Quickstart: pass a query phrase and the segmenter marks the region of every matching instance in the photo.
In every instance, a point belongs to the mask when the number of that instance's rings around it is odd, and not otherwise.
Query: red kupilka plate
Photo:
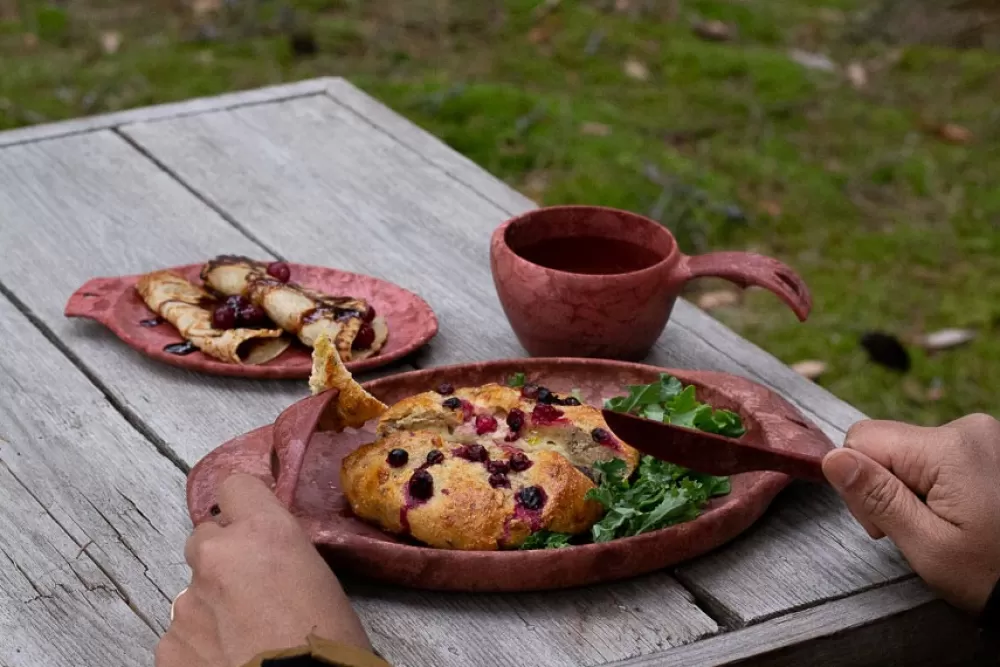
[[[91,279],[70,297],[65,310],[65,316],[88,318],[101,322],[129,346],[159,361],[191,370],[220,375],[268,379],[301,379],[309,377],[311,370],[311,350],[296,341],[278,357],[263,365],[245,365],[222,362],[197,351],[184,356],[163,351],[165,346],[184,341],[178,331],[167,321],[154,326],[142,326],[142,322],[156,318],[156,313],[149,309],[134,288],[141,275]],[[388,364],[416,351],[437,334],[437,319],[430,306],[419,296],[392,283],[368,276],[322,267],[289,263],[292,281],[331,295],[347,295],[366,299],[387,322],[389,333],[383,349],[374,357],[345,364],[350,371],[359,372]],[[203,264],[168,268],[201,286],[199,275]]]
[[[282,413],[274,424],[236,438],[207,455],[189,473],[187,492],[189,511],[195,525],[211,519],[218,486],[232,472],[250,473],[274,486],[276,495],[299,517],[310,536],[335,568],[412,588],[484,592],[558,589],[626,578],[668,567],[718,548],[750,527],[791,479],[787,475],[773,472],[754,472],[731,476],[732,493],[714,500],[698,519],[633,537],[554,550],[512,551],[460,551],[429,548],[387,533],[354,517],[339,487],[339,470],[343,457],[362,444],[375,440],[373,422],[360,431],[325,432],[316,428],[336,391],[330,391],[299,401]],[[820,430],[777,394],[749,380],[717,372],[668,370],[637,364],[606,360],[537,358],[487,362],[417,371],[383,378],[364,385],[367,390],[388,404],[448,382],[457,387],[504,381],[512,373],[525,372],[529,381],[540,383],[561,394],[579,388],[586,403],[600,407],[603,399],[625,393],[625,385],[655,382],[663,371],[671,373],[686,384],[695,385],[699,399],[715,407],[738,411],[748,430],[743,438],[761,445],[820,455],[834,447]]]

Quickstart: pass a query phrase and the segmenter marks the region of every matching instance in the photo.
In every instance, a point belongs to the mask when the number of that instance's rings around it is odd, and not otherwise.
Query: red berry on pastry
[[[265,312],[259,306],[252,304],[248,304],[237,311],[237,319],[240,325],[244,327],[252,327],[264,325],[267,317]]]
[[[356,335],[352,344],[352,349],[357,350],[366,349],[372,346],[375,340],[375,332],[372,326],[366,323],[361,325]]]
[[[236,326],[238,317],[236,311],[227,305],[220,305],[212,312],[212,324],[213,328],[221,330],[233,329]]]
[[[510,482],[508,478],[505,474],[495,473],[490,475],[488,482],[492,488],[510,488]]]
[[[498,427],[498,423],[495,417],[488,415],[477,415],[475,422],[476,435],[484,435],[496,431]]]
[[[277,261],[269,264],[266,270],[267,274],[273,277],[281,282],[286,283],[290,280],[290,268],[286,262]]]

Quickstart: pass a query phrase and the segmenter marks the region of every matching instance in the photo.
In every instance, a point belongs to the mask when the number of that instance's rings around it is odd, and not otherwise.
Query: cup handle
[[[695,256],[682,256],[679,268],[682,281],[686,282],[696,277],[719,277],[734,283],[743,288],[753,285],[764,288],[775,294],[790,307],[801,322],[806,320],[812,308],[812,296],[804,281],[792,268],[777,260],[766,256],[743,252],[718,252]]]

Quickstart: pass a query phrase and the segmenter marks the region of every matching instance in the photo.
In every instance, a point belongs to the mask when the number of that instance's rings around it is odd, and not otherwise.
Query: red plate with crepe
[[[156,318],[157,314],[150,310],[136,291],[135,286],[141,275],[91,279],[71,296],[65,309],[65,316],[91,319],[102,323],[129,346],[159,361],[187,369],[211,374],[266,379],[308,379],[311,369],[311,350],[296,341],[278,357],[262,365],[233,364],[217,360],[198,351],[183,356],[166,352],[164,347],[184,341],[178,331],[168,322],[146,327],[143,323]],[[386,365],[411,354],[430,341],[437,334],[438,324],[434,311],[421,297],[392,283],[372,277],[324,267],[289,263],[292,282],[331,295],[349,295],[367,300],[386,321],[389,332],[385,345],[375,357],[345,364],[350,371],[358,372]],[[204,264],[167,268],[200,286],[199,274]]]
[[[187,497],[190,514],[195,525],[211,520],[218,486],[232,472],[252,474],[272,485],[278,498],[299,518],[312,539],[339,572],[348,571],[398,585],[423,589],[485,592],[558,589],[620,579],[661,569],[716,549],[752,526],[791,479],[787,474],[760,470],[731,476],[732,493],[712,500],[704,513],[694,520],[628,538],[551,550],[461,551],[431,548],[385,532],[355,517],[339,488],[341,460],[359,446],[375,440],[373,421],[360,430],[348,429],[340,433],[323,430],[323,415],[338,393],[333,389],[292,404],[274,423],[234,439],[210,453],[195,466],[188,477]],[[706,371],[669,370],[625,362],[588,359],[536,358],[477,363],[402,373],[362,385],[387,405],[446,383],[459,387],[503,381],[513,373],[525,373],[529,382],[538,382],[563,395],[577,388],[585,403],[599,406],[604,399],[624,393],[626,385],[651,383],[664,371],[695,387],[700,401],[739,413],[748,431],[739,440],[775,450],[818,456],[834,447],[826,436],[783,398],[764,387],[738,376]]]

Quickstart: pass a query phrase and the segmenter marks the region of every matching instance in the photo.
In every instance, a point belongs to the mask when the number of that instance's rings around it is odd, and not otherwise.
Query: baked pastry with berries
[[[561,398],[533,384],[517,389],[493,383],[476,387],[454,388],[448,385],[401,400],[383,413],[376,428],[379,439],[346,456],[341,467],[341,488],[356,515],[396,534],[410,536],[430,546],[453,549],[488,550],[517,548],[533,533],[543,530],[574,534],[588,530],[603,515],[602,505],[585,497],[594,486],[592,469],[595,462],[622,458],[629,474],[638,464],[639,452],[612,436],[598,410],[571,397]]]
[[[599,410],[572,397],[560,398],[544,387],[529,384],[520,389],[492,383],[479,386],[455,389],[448,385],[404,399],[390,407],[382,416],[376,431],[381,437],[399,430],[431,430],[451,440],[461,442],[502,441],[526,452],[553,451],[562,455],[576,466],[590,470],[596,462],[619,458],[625,461],[629,475],[638,464],[641,453],[612,435]]]
[[[344,459],[341,475],[342,489],[356,515],[396,534],[410,536],[432,547],[468,550],[493,550],[519,547],[529,535],[542,529],[573,534],[587,530],[603,513],[601,505],[584,497],[593,483],[562,456],[545,450],[529,456],[514,448],[490,444],[462,444],[446,441],[440,434],[426,431],[396,431],[372,444],[363,446]]]

